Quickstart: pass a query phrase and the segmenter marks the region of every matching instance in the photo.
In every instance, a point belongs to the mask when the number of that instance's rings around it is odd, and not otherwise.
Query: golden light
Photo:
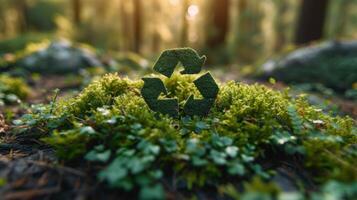
[[[171,5],[176,6],[180,3],[180,0],[171,0],[169,1]]]
[[[197,5],[193,4],[189,6],[187,12],[187,17],[188,19],[192,19],[198,15],[199,11],[199,7]]]

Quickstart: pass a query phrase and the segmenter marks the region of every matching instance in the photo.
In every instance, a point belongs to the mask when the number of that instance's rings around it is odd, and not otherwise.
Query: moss
[[[138,188],[142,197],[153,187],[161,194],[163,182],[174,179],[176,184],[183,182],[182,191],[192,191],[209,187],[217,188],[228,183],[237,184],[244,188],[241,182],[255,176],[268,181],[282,162],[289,163],[292,158],[299,157],[299,164],[303,166],[305,171],[313,175],[314,184],[320,185],[332,179],[347,182],[356,181],[357,175],[354,166],[356,166],[356,130],[350,118],[333,117],[308,104],[303,96],[293,100],[286,92],[274,91],[260,84],[250,85],[233,82],[219,85],[220,89],[216,103],[207,117],[193,117],[183,116],[176,118],[157,114],[149,109],[139,92],[144,82],[120,78],[117,74],[109,74],[91,84],[76,97],[54,104],[55,107],[44,106],[23,118],[19,124],[25,124],[45,130],[44,140],[54,147],[60,157],[65,160],[86,160],[93,166],[101,166],[96,170],[98,179],[107,183],[109,187],[120,188],[131,192]],[[170,97],[178,97],[180,106],[192,94],[194,77],[175,74],[172,78],[164,80]],[[195,90],[194,95],[200,94]]]
[[[28,97],[30,93],[30,89],[27,85],[24,80],[20,78],[16,78],[5,75],[0,75],[0,105],[6,103],[13,103],[24,99]]]
[[[13,53],[20,50],[24,49],[27,45],[27,44],[32,43],[40,42],[44,40],[54,37],[49,34],[35,33],[26,33],[28,34],[23,34],[14,38],[3,40],[0,43],[0,55],[2,54],[9,53]]]

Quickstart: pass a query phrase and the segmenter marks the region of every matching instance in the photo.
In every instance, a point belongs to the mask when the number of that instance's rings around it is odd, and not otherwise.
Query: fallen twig
[[[52,188],[38,189],[34,189],[19,191],[8,193],[5,195],[4,199],[8,200],[13,199],[30,199],[36,196],[52,194],[52,193],[56,193],[60,191],[60,187],[57,186]]]
[[[48,163],[39,161],[28,160],[27,162],[26,160],[26,162],[40,166],[46,167],[50,168],[64,171],[78,176],[85,177],[86,175],[86,174],[78,170],[71,168],[63,166],[56,165],[52,165]]]

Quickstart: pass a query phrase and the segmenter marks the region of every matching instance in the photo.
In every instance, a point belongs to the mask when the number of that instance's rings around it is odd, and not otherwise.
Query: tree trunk
[[[160,49],[161,43],[160,45],[161,40],[161,36],[160,36],[158,28],[156,28],[156,27],[158,23],[159,25],[161,16],[160,13],[162,13],[162,8],[160,2],[160,0],[153,0],[152,3],[152,9],[156,11],[153,14],[153,18],[151,26],[154,26],[152,33],[152,42],[151,51],[154,52],[158,52]]]
[[[73,20],[76,25],[80,25],[81,23],[81,11],[82,9],[81,4],[81,0],[73,0]]]
[[[28,31],[29,26],[28,21],[28,6],[26,0],[15,0],[14,3],[18,14],[19,20],[19,30],[22,34],[23,33],[27,31]]]
[[[127,1],[121,0],[119,0],[120,4],[120,22],[121,30],[120,28],[121,33],[120,38],[120,49],[123,51],[130,51],[133,49],[132,40],[132,29],[130,21],[130,19],[128,16],[127,10],[125,6],[126,2]]]
[[[5,5],[4,7],[1,3],[0,6],[0,39],[2,39],[2,37],[6,36],[7,32],[5,31],[7,30],[6,27],[6,19],[7,21],[5,14]]]
[[[225,41],[229,26],[229,0],[213,0],[212,5],[212,18],[212,25],[213,29],[210,34],[207,39],[207,46],[211,48],[218,47],[223,45]]]
[[[348,21],[348,17],[350,8],[353,7],[353,3],[355,2],[348,0],[341,0],[340,5],[339,13],[337,17],[337,22],[336,29],[335,40],[336,38],[340,39],[343,38],[343,34],[345,33]]]
[[[324,24],[326,16],[327,8],[328,4],[328,0],[303,0],[298,21],[296,34],[295,39],[295,44],[304,44],[308,43],[312,41],[321,39],[323,36]]]
[[[281,50],[283,48],[287,41],[286,30],[288,28],[286,22],[280,18],[282,17],[286,17],[286,13],[288,12],[288,2],[285,0],[278,0],[280,1],[276,1],[275,5],[277,9],[277,13],[274,20],[274,24],[276,33],[276,40],[274,46],[274,50],[277,52]]]
[[[187,45],[188,35],[188,23],[186,18],[187,14],[187,11],[189,6],[189,2],[188,1],[190,0],[183,0],[183,4],[182,17],[182,23],[181,38],[180,45],[183,47]]]
[[[141,0],[134,0],[134,42],[134,51],[138,53],[140,52],[140,47],[142,40],[142,12],[143,12]]]

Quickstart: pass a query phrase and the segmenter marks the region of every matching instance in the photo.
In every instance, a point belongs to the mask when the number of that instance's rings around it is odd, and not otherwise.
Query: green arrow
[[[211,98],[215,99],[217,97],[219,90],[219,88],[211,74],[208,72],[206,73],[194,81],[194,83],[197,88],[203,97],[208,99]]]
[[[184,68],[185,69],[179,73],[184,74],[196,74],[200,72],[203,65],[206,59],[205,55],[201,57],[194,49],[190,48],[177,48],[175,49],[164,50],[156,62],[154,66],[154,70],[166,76],[167,77],[171,77],[178,63],[179,63],[180,61]]]
[[[175,49],[171,49],[164,51],[154,65],[154,70],[162,74],[167,77],[171,77],[179,61],[185,69],[179,73],[184,74],[198,74],[201,70],[206,58],[205,56],[200,56],[193,48],[179,48]],[[203,97],[203,99],[194,99],[193,94],[188,98],[183,109],[185,114],[190,115],[197,115],[204,116],[208,114],[215,101],[219,91],[219,88],[211,74],[208,72],[194,81],[195,85]],[[162,81],[158,78],[143,78],[144,82],[144,85],[141,92],[143,97],[149,108],[154,111],[173,116],[178,116],[179,112],[178,99],[158,99],[161,93],[167,94],[167,91]]]
[[[161,93],[167,94],[167,91],[162,81],[158,78],[142,78],[143,82],[144,80],[144,85],[142,89],[141,88],[141,93],[145,101],[151,110],[162,113],[163,114],[167,114],[174,117],[178,115],[178,100],[176,99],[158,99]]]
[[[192,94],[190,97],[189,97],[184,106],[184,110],[185,114],[190,115],[195,115],[204,116],[208,114],[210,110],[213,105],[218,94],[219,88],[215,81],[209,72],[206,73],[194,81],[194,83],[197,88],[203,97],[203,99],[194,99]]]
[[[202,116],[206,116],[209,112],[215,101],[215,99],[194,99],[193,95],[191,95],[186,102],[184,106],[184,113],[187,115],[191,115],[191,116],[195,115]]]

